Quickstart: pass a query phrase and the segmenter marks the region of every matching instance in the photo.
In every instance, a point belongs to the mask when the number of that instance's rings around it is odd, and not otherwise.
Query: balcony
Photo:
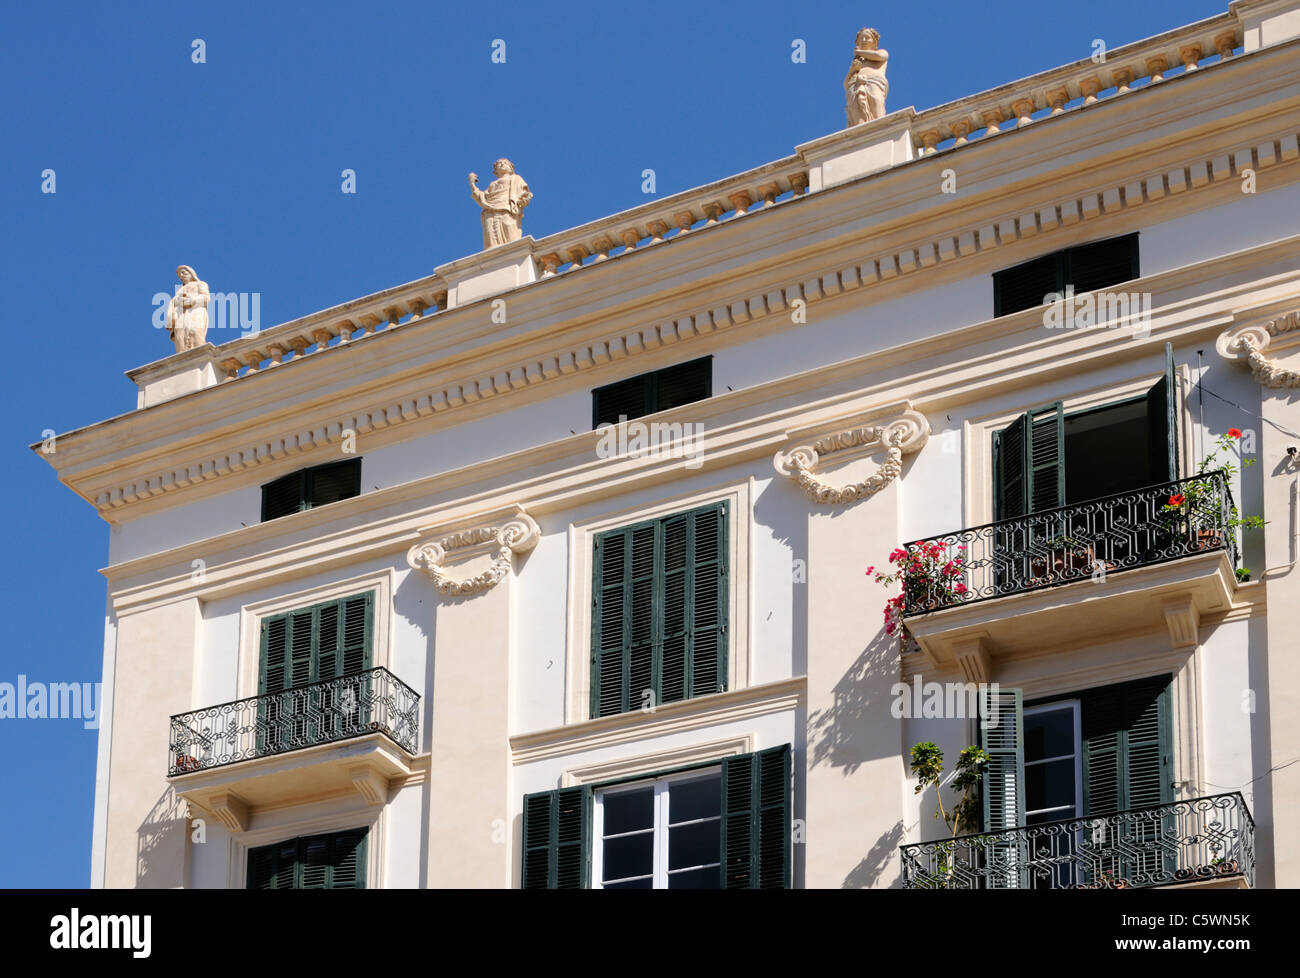
[[[1202,615],[1227,610],[1233,599],[1237,553],[1233,521],[1237,513],[1223,472],[1213,472],[962,530],[904,545],[910,553],[928,554],[930,563],[952,562],[948,573],[904,582],[904,620],[909,632],[935,667],[958,662],[969,681],[987,680],[990,657],[1049,651],[1085,631],[1094,642],[1167,628],[1173,648],[1194,647]]]
[[[1110,815],[1054,821],[997,832],[900,846],[904,889],[1077,889],[1171,887],[1188,888],[1253,888],[1255,876],[1254,822],[1242,795],[1236,792],[1128,810]]]
[[[232,832],[245,830],[251,811],[355,792],[374,805],[385,801],[390,780],[411,774],[410,763],[418,751],[419,695],[382,667],[267,695],[251,697],[171,717],[168,776],[179,796],[218,817]]]

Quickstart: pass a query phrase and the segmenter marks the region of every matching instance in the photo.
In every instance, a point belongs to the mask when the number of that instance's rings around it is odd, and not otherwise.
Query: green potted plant
[[[1222,546],[1225,532],[1234,532],[1238,527],[1261,528],[1265,525],[1262,517],[1255,515],[1242,517],[1234,503],[1226,517],[1223,511],[1219,488],[1213,479],[1193,478],[1180,484],[1179,491],[1170,495],[1162,508],[1166,529],[1176,535],[1185,537],[1194,549],[1212,550]],[[1196,476],[1207,476],[1216,471],[1221,472],[1225,480],[1230,480],[1237,470],[1229,461],[1220,462],[1218,458],[1226,452],[1230,459],[1233,443],[1242,437],[1241,429],[1231,428],[1216,440],[1215,447],[1200,463]],[[1243,466],[1254,465],[1254,458],[1242,459]]]
[[[1065,534],[1059,534],[1041,543],[1049,552],[1031,557],[1030,562],[1031,578],[1036,581],[1051,575],[1059,577],[1068,573],[1071,576],[1090,572],[1095,558],[1094,546],[1090,543],[1085,543]]]
[[[921,742],[911,747],[910,764],[913,775],[918,779],[913,792],[918,795],[931,786],[935,789],[937,808],[933,818],[943,820],[952,838],[977,830],[981,815],[978,791],[990,759],[986,751],[976,746],[967,746],[959,754],[951,784],[952,790],[959,793],[950,810],[944,807],[941,788],[944,766],[944,754],[934,742]],[[935,844],[938,850],[937,871],[924,882],[930,888],[951,888],[958,857],[956,844],[950,839]]]

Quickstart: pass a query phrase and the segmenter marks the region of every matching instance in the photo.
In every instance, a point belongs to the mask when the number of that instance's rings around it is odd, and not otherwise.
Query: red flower
[[[1228,431],[1228,436],[1235,439],[1240,439],[1242,436],[1242,431],[1237,428],[1230,428]]]
[[[875,569],[874,565],[867,567],[866,574],[871,575]]]
[[[1170,495],[1168,505],[1173,506],[1181,506],[1186,502],[1184,494],[1178,494]]]

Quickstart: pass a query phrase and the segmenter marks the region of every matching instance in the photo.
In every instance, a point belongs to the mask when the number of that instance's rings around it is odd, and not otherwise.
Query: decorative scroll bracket
[[[1265,352],[1272,344],[1275,337],[1290,333],[1300,333],[1300,311],[1293,311],[1264,323],[1232,327],[1220,335],[1215,346],[1222,357],[1232,360],[1243,360],[1248,364],[1257,382],[1265,388],[1300,388],[1300,371],[1283,368],[1265,356]]]
[[[882,424],[850,428],[821,438],[811,444],[803,444],[775,454],[773,461],[777,473],[795,481],[816,503],[843,504],[871,497],[901,475],[903,455],[917,452],[928,440],[930,429],[927,419],[920,413],[908,408],[892,420]],[[828,456],[853,449],[859,454],[884,449],[886,458],[876,472],[865,480],[837,487],[822,480],[815,473],[822,460]]]
[[[512,569],[514,555],[529,552],[536,544],[540,536],[540,527],[521,507],[515,506],[510,516],[497,525],[481,525],[458,531],[435,540],[427,540],[416,544],[407,553],[407,564],[422,573],[434,583],[439,593],[449,596],[470,596],[488,591],[503,579]],[[494,548],[491,566],[480,574],[458,579],[446,570],[445,563],[451,553],[482,547]]]

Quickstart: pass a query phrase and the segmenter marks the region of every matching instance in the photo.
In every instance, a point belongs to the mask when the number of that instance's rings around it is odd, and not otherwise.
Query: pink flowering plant
[[[965,545],[953,547],[943,543],[930,541],[919,544],[911,549],[897,548],[889,556],[890,570],[869,567],[866,572],[877,583],[887,587],[901,584],[902,592],[887,600],[884,610],[885,632],[892,636],[899,633],[905,611],[930,610],[964,601],[969,589],[964,581]]]

